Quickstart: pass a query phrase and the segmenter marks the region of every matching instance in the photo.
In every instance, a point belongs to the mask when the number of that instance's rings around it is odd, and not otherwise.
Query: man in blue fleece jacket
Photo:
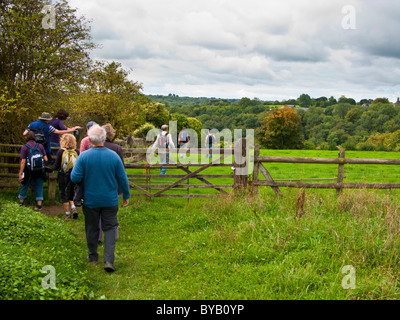
[[[109,272],[115,271],[114,262],[115,242],[115,230],[118,226],[117,211],[118,213],[118,185],[123,196],[123,206],[126,207],[129,203],[130,194],[129,189],[129,184],[125,170],[121,160],[117,153],[104,147],[104,143],[106,139],[106,133],[105,129],[97,125],[93,125],[88,132],[88,135],[93,147],[86,151],[82,152],[79,156],[71,174],[71,182],[78,183],[83,181],[84,191],[84,197],[83,210],[85,217],[85,228],[89,255],[86,259],[94,265],[98,264],[98,252],[97,252],[99,232],[99,221],[101,218],[101,223],[104,234],[104,269]]]

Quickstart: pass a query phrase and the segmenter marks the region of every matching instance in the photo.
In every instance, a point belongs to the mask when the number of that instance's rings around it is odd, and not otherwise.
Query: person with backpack
[[[51,151],[51,147],[50,136],[52,134],[63,135],[61,134],[71,133],[81,128],[80,126],[75,126],[66,130],[59,130],[55,128],[51,125],[49,123],[52,118],[51,114],[44,112],[38,117],[38,120],[33,122],[29,124],[28,128],[24,131],[23,135],[26,135],[27,132],[31,131],[35,134],[36,138],[36,142],[43,145],[50,165],[52,161]]]
[[[187,149],[189,145],[190,139],[190,137],[185,127],[184,126],[178,136],[178,148],[182,149],[182,151]],[[180,155],[181,158],[185,158],[186,156],[186,152],[181,152]]]
[[[77,219],[78,215],[74,201],[73,202],[76,189],[75,184],[71,181],[70,176],[73,168],[77,160],[79,155],[79,151],[77,148],[77,144],[75,136],[71,134],[63,134],[60,140],[60,145],[61,147],[58,151],[56,155],[55,168],[58,172],[58,181],[60,197],[62,203],[64,208],[65,214],[65,219],[68,220],[70,219],[72,214],[73,219]]]
[[[160,149],[175,149],[175,146],[172,139],[171,134],[168,133],[168,124],[167,126],[166,124],[161,126],[162,133],[158,134],[156,140],[153,145],[152,148],[154,151],[157,147]],[[163,152],[159,152],[160,163],[169,163],[169,153]],[[161,166],[160,174],[166,174],[167,167],[165,166]]]
[[[215,141],[215,136],[212,134],[210,130],[208,130],[208,133],[205,140],[205,148],[208,148],[209,150],[207,157],[208,158],[212,159],[212,151],[213,145]]]
[[[36,209],[40,211],[42,207],[43,197],[43,183],[46,178],[46,175],[44,167],[45,161],[48,161],[43,145],[36,142],[35,134],[31,130],[24,136],[25,138],[26,144],[21,147],[20,159],[19,182],[22,183],[18,197],[20,205],[22,205],[27,196],[27,192],[30,185],[33,185],[35,190]]]

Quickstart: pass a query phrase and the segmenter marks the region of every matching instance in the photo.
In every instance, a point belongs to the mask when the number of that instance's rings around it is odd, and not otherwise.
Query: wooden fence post
[[[240,191],[244,191],[247,189],[248,181],[248,164],[247,143],[247,139],[243,138],[238,140],[235,144],[234,153],[234,190],[235,192]]]
[[[254,166],[253,170],[252,187],[252,191],[253,195],[258,194],[258,186],[256,183],[258,182],[259,176],[259,171],[260,163],[257,158],[259,157],[260,153],[260,145],[256,144],[254,150]]]
[[[48,195],[50,204],[53,205],[55,204],[56,183],[56,175],[52,172],[48,174]]]
[[[343,184],[344,174],[344,165],[345,153],[345,149],[341,148],[340,147],[339,156],[339,161],[338,170],[337,183],[339,184]],[[343,188],[341,187],[339,188],[337,188],[336,191],[337,196],[339,196],[342,194]]]

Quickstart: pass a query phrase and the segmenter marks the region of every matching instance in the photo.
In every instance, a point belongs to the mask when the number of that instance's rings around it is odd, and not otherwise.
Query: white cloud
[[[103,44],[103,49],[94,51],[92,56],[97,59],[117,60],[133,70],[134,80],[143,83],[145,93],[150,93],[212,96],[228,98],[241,97],[245,92],[261,99],[281,99],[298,96],[303,92],[315,97],[342,94],[359,99],[369,97],[385,96],[392,100],[400,95],[398,80],[400,65],[400,40],[397,35],[400,25],[398,19],[400,4],[390,0],[377,1],[369,0],[272,0],[268,1],[254,0],[204,0],[200,1],[174,0],[137,0],[133,1],[113,0],[70,0],[71,7],[76,7],[88,18],[93,20],[93,37],[96,42]],[[355,30],[345,30],[342,26],[343,15],[342,8],[346,5],[354,6],[356,16]]]

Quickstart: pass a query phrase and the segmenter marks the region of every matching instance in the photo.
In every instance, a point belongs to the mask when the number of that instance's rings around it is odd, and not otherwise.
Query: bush
[[[383,143],[379,143],[375,148],[375,151],[390,151]]]
[[[303,147],[304,150],[316,150],[316,146],[314,145],[315,144],[309,141],[305,141]]]
[[[148,123],[143,124],[143,125],[133,132],[133,136],[137,138],[146,138],[147,134],[150,130],[155,129],[155,127],[153,124],[149,123]]]
[[[349,150],[353,151],[357,150],[356,143],[350,140],[347,140],[346,142],[341,145],[341,147],[347,150]]]
[[[330,144],[326,142],[322,142],[319,146],[319,150],[337,150],[337,146],[333,145]]]
[[[91,294],[89,290],[89,281],[86,277],[86,264],[84,251],[76,236],[66,228],[63,221],[49,217],[25,207],[21,207],[17,204],[7,202],[0,207],[0,299],[7,300],[31,300],[88,299]],[[50,272],[41,272],[45,266],[53,266],[55,271],[55,289],[44,289],[42,282],[48,283],[45,278]]]
[[[375,151],[375,147],[372,143],[368,142],[365,142],[357,144],[357,150],[360,151]]]

